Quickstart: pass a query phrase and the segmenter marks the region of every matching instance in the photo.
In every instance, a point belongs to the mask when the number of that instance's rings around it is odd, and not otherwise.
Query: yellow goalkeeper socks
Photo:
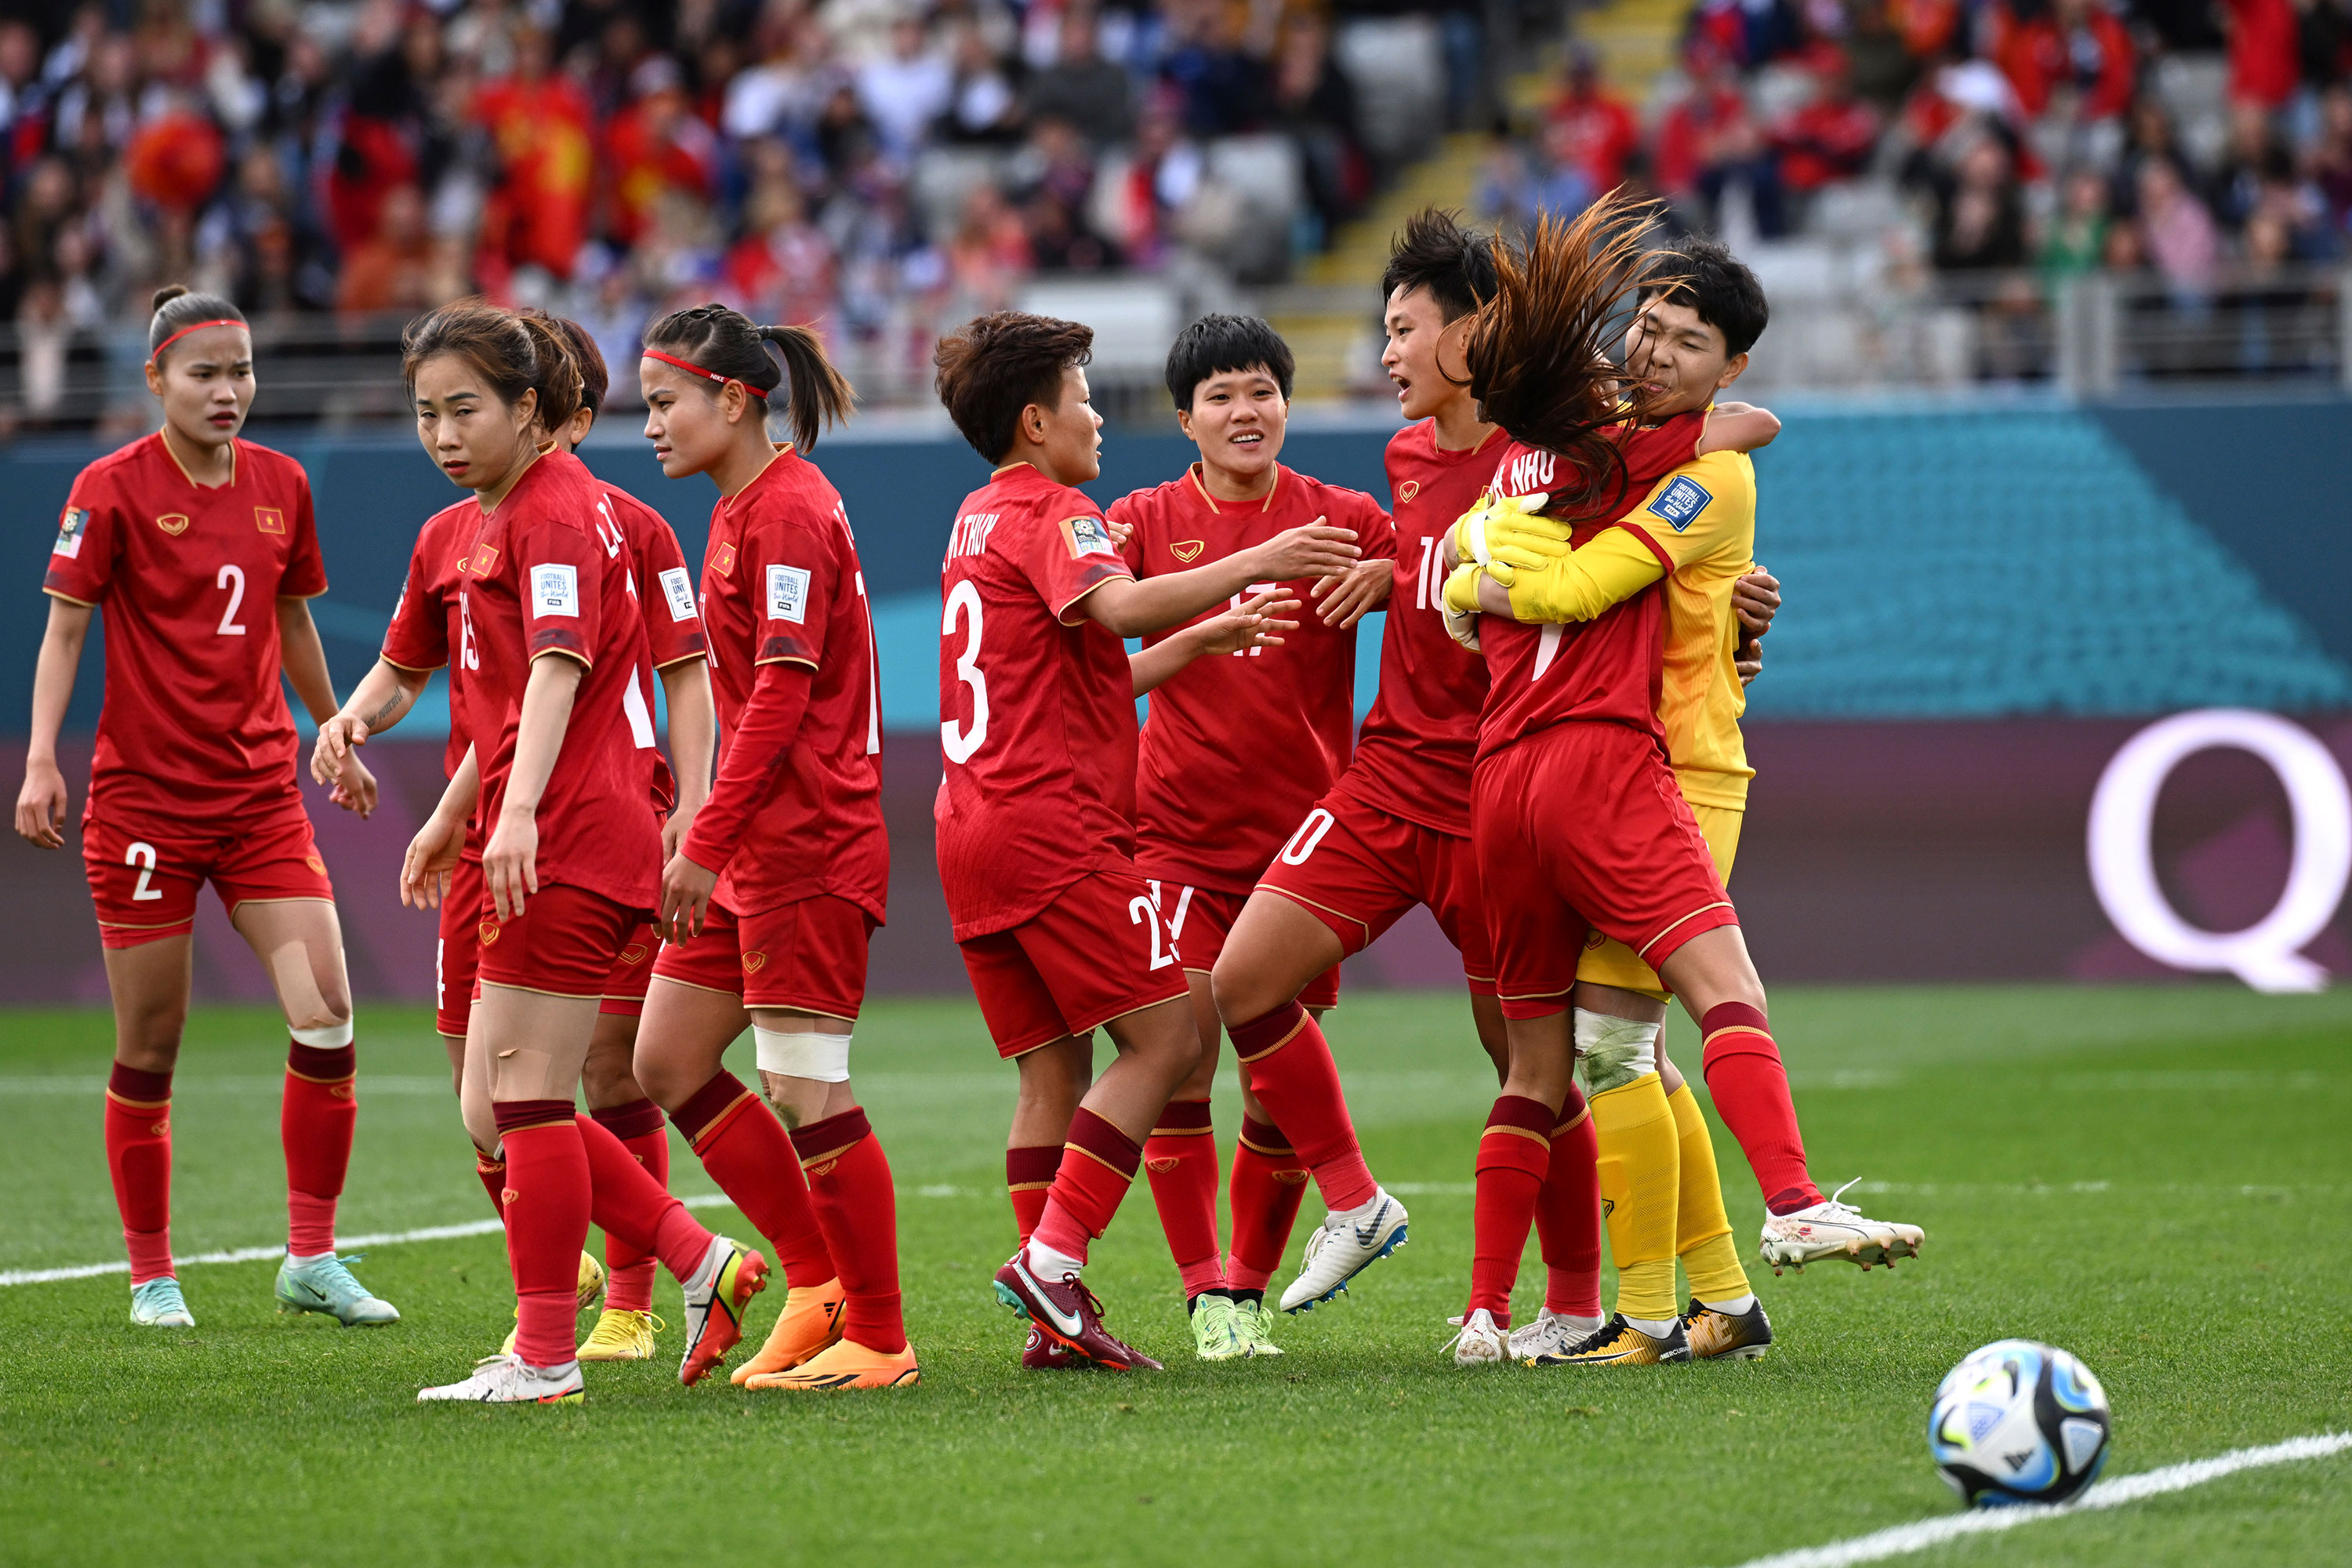
[[[1681,1177],[1675,1121],[1655,1070],[1592,1097],[1591,1102],[1599,1151],[1598,1168],[1612,1257],[1619,1272],[1617,1310],[1629,1319],[1656,1325],[1677,1316],[1674,1277],[1675,1246]]]
[[[1750,1284],[1740,1263],[1722,1197],[1718,1170],[1707,1125],[1689,1084],[1685,1082],[1666,1099],[1676,1126],[1679,1157],[1679,1195],[1676,1246],[1695,1300],[1712,1304],[1737,1301],[1752,1294]]]

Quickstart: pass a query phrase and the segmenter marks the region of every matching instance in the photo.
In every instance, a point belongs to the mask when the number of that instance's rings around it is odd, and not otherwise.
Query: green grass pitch
[[[1494,1086],[1458,997],[1359,994],[1331,1027],[1373,1165],[1412,1207],[1412,1242],[1335,1307],[1281,1323],[1285,1358],[1213,1366],[1192,1361],[1175,1279],[1146,1193],[1129,1201],[1090,1271],[1119,1331],[1170,1362],[1165,1375],[1022,1374],[1017,1325],[987,1288],[1012,1239],[999,1152],[1013,1087],[966,1004],[879,1004],[860,1026],[859,1083],[898,1174],[907,1309],[925,1381],[909,1392],[793,1397],[675,1383],[675,1329],[658,1363],[591,1368],[589,1401],[574,1409],[420,1408],[412,1395],[497,1349],[511,1304],[501,1248],[490,1236],[379,1247],[358,1269],[405,1318],[373,1332],[273,1312],[270,1263],[189,1267],[182,1275],[200,1329],[178,1335],[130,1329],[123,1276],[0,1288],[0,1563],[628,1563],[722,1560],[809,1563],[1729,1564],[1953,1510],[1924,1453],[1924,1405],[1942,1372],[1978,1343],[2014,1334],[2066,1344],[2102,1375],[2116,1410],[2116,1475],[2352,1424],[2352,994],[2267,999],[2223,987],[1789,990],[1773,1009],[1819,1178],[1865,1177],[1868,1207],[1927,1227],[1926,1255],[1891,1275],[1833,1265],[1758,1282],[1781,1340],[1761,1363],[1579,1373],[1455,1369],[1439,1351],[1467,1285],[1471,1151]],[[0,1014],[0,1272],[119,1258],[98,1110],[110,1031],[101,1014]],[[1926,1564],[2338,1563],[2352,1534],[2352,1457],[2338,1456],[1922,1553]],[[193,1021],[178,1081],[175,1242],[183,1254],[282,1240],[276,1115],[283,1034],[268,1014],[214,1010]],[[376,1007],[362,1013],[362,1123],[342,1228],[353,1235],[487,1219],[427,1015]],[[1717,1135],[1732,1215],[1750,1247],[1761,1205],[1735,1144]],[[681,1147],[677,1189],[712,1190]],[[1227,1147],[1239,1115],[1229,1088],[1218,1106]],[[1695,1067],[1696,1041],[1677,1017],[1676,1056]],[[677,1322],[677,1286],[664,1279],[656,1306]],[[1531,1247],[1520,1310],[1541,1289]],[[727,1208],[702,1217],[749,1235]]]

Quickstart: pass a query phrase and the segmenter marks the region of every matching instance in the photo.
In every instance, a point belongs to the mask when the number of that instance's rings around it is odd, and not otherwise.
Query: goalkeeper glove
[[[1481,613],[1477,601],[1477,585],[1485,570],[1475,562],[1465,561],[1449,575],[1441,595],[1440,611],[1447,634],[1461,646],[1475,652],[1479,649],[1478,621]]]
[[[1539,514],[1549,499],[1545,492],[1520,497],[1500,497],[1490,494],[1457,521],[1453,533],[1457,556],[1486,568],[1489,575],[1507,588],[1512,584],[1517,569],[1537,570],[1569,553],[1570,524]]]

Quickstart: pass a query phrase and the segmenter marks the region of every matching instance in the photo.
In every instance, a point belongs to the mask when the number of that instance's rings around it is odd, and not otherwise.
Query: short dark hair
[[[1198,384],[1218,374],[1261,367],[1275,378],[1286,400],[1292,395],[1296,369],[1293,353],[1279,334],[1262,318],[1213,312],[1197,319],[1177,334],[1166,360],[1166,384],[1178,410],[1189,410]]]
[[[1463,227],[1453,211],[1426,207],[1408,218],[1402,230],[1392,241],[1388,263],[1381,281],[1383,306],[1399,292],[1425,289],[1439,306],[1447,323],[1469,314],[1494,296],[1496,289],[1495,237]]]
[[[1012,450],[1023,410],[1033,405],[1059,409],[1064,373],[1090,360],[1094,331],[1084,324],[1024,312],[1003,310],[978,317],[940,341],[934,354],[936,392],[961,434],[989,463],[999,463]]]
[[[1748,353],[1769,324],[1769,304],[1758,278],[1719,240],[1697,235],[1685,235],[1662,248],[1661,268],[1682,280],[1664,287],[1644,287],[1641,295],[1643,303],[1663,293],[1666,302],[1693,308],[1702,321],[1722,331],[1731,357]]]

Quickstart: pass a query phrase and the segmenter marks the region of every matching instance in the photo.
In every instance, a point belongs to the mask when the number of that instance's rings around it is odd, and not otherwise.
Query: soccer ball
[[[2003,1340],[1972,1352],[1942,1379],[1931,1407],[1927,1434],[1930,1454],[1943,1477],[1967,1502],[1978,1506],[2063,1502],[2077,1495],[2097,1477],[2107,1457],[2111,1423],[2107,1399],[2098,1381],[2076,1357],[2060,1348],[2024,1340]]]

